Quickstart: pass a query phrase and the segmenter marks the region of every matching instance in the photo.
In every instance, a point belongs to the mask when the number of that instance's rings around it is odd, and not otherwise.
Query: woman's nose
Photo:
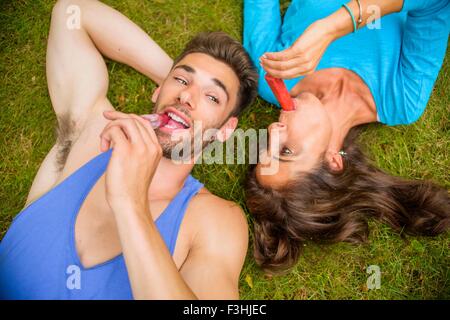
[[[268,126],[269,139],[268,144],[269,142],[268,149],[269,153],[272,154],[276,154],[279,149],[282,142],[282,140],[284,136],[283,132],[285,131],[286,127],[286,125],[280,122],[275,122]]]
[[[279,130],[284,130],[286,127],[286,125],[280,122],[273,122],[273,123],[269,125],[268,130],[270,134],[273,130],[281,131]]]

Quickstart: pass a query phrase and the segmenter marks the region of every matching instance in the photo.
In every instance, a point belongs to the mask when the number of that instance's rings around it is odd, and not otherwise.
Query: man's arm
[[[151,78],[159,84],[169,72],[173,61],[147,34],[131,21],[115,10],[97,1],[75,0],[59,0],[53,8],[47,47],[46,70],[48,89],[54,111],[58,121],[58,137],[56,143],[44,160],[35,177],[26,202],[28,204],[50,189],[57,180],[65,164],[68,154],[67,145],[74,145],[81,133],[86,127],[88,121],[104,110],[114,109],[106,97],[108,86],[108,72],[102,54],[127,64]]]
[[[117,112],[108,112],[103,115],[111,121],[104,129],[101,135],[101,150],[106,152],[111,146],[113,150],[106,172],[106,198],[114,214],[124,257],[133,294],[134,299],[157,299],[234,298],[238,297],[238,280],[247,249],[247,226],[245,217],[238,206],[210,194],[197,194],[189,204],[189,223],[191,221],[189,251],[180,273],[172,257],[154,222],[149,207],[150,203],[146,195],[162,155],[162,150],[155,133],[149,122],[136,115]]]
[[[199,211],[198,227],[199,231],[193,241],[193,245],[186,260],[182,266],[180,272],[186,282],[199,299],[239,299],[239,290],[238,286],[239,278],[246,256],[248,245],[248,227],[245,215],[241,208],[235,203],[221,199],[211,194],[199,195],[200,198],[195,205]]]
[[[70,117],[70,121],[74,122],[78,131],[81,131],[95,106],[105,100],[108,87],[108,73],[102,55],[126,64],[149,77],[159,84],[167,76],[172,64],[172,59],[140,28],[126,17],[117,11],[97,1],[91,0],[59,0],[53,8],[47,51],[47,59],[46,63],[48,87],[53,107],[58,118]]]
[[[81,23],[100,52],[104,55],[114,60],[128,65],[150,78],[160,85],[170,71],[173,61],[150,37],[147,33],[125,16],[114,9],[98,1],[86,0],[76,0],[80,4],[81,14]]]
[[[248,241],[248,226],[243,212],[238,206],[211,195],[200,195],[207,200],[192,200],[198,203],[193,206],[202,208],[201,215],[203,219],[199,219],[198,230],[186,259],[179,272],[172,258],[151,217],[147,206],[124,207],[116,210],[115,214],[123,251],[133,293],[135,299],[239,299],[238,283],[241,270],[246,256]]]

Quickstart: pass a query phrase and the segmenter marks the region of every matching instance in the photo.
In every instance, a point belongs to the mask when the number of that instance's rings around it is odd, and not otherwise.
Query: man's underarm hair
[[[57,148],[56,161],[56,166],[59,173],[64,167],[74,141],[75,141],[79,133],[77,133],[75,121],[72,120],[69,114],[64,114],[59,116],[57,126],[55,127],[56,141]]]

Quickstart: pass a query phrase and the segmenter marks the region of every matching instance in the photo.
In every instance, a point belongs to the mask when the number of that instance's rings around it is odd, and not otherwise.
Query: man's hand
[[[106,118],[112,120],[104,129],[100,136],[101,139],[100,148],[102,152],[107,151],[110,147],[114,148],[106,172],[106,197],[108,202],[112,208],[118,211],[125,206],[139,206],[143,208],[148,207],[148,199],[147,195],[149,186],[161,158],[162,151],[154,131],[148,121],[139,116],[132,114],[126,114],[115,111],[108,111],[103,113]]]

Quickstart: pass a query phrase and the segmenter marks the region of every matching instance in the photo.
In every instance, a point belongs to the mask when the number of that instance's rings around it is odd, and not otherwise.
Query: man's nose
[[[195,103],[193,103],[193,99],[192,98],[193,94],[188,90],[185,90],[181,91],[178,97],[179,102],[180,104],[188,106],[191,110],[195,109]]]

